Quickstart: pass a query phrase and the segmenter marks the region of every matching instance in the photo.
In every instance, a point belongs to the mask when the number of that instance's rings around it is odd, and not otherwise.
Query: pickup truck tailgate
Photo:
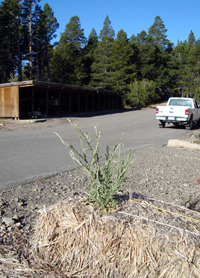
[[[168,116],[179,117],[186,117],[186,110],[189,108],[185,107],[169,106],[168,107],[164,106],[158,106],[158,111],[157,115],[160,116],[166,116],[170,117]]]
[[[177,121],[180,122],[184,122],[188,120],[188,107],[183,106],[185,107],[169,106],[158,106],[156,109],[156,118],[161,121],[168,121],[173,122]]]

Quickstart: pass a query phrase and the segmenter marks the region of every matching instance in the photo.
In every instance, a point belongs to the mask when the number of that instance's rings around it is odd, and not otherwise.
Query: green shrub
[[[70,148],[70,154],[75,163],[81,166],[91,179],[91,184],[89,185],[91,189],[89,195],[87,202],[91,203],[95,208],[99,208],[103,210],[107,211],[111,209],[116,208],[117,202],[116,193],[122,192],[121,185],[129,178],[125,175],[128,168],[132,163],[134,159],[130,161],[131,151],[128,152],[125,162],[121,157],[121,149],[123,145],[122,138],[118,145],[114,145],[112,151],[107,145],[105,156],[105,161],[100,162],[99,144],[101,133],[97,131],[97,127],[95,125],[95,133],[96,143],[94,148],[92,147],[91,142],[91,138],[87,132],[82,132],[79,128],[77,124],[74,124],[70,121],[71,126],[76,129],[79,137],[82,152],[76,150],[72,145],[64,141],[56,132],[56,134],[61,140],[64,145]],[[118,156],[117,162],[113,160],[117,154]]]
[[[133,107],[145,107],[150,104],[154,102],[158,97],[156,93],[156,83],[153,81],[152,80],[150,81],[146,79],[141,79],[143,80],[139,81],[136,79],[135,78],[134,82],[131,82],[128,87],[129,89],[126,96],[126,100],[129,105]]]

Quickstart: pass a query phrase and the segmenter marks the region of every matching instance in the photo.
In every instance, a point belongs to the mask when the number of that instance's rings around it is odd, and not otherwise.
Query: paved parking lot
[[[54,132],[56,132],[61,135],[63,139],[73,144],[78,148],[78,138],[76,133],[65,118],[62,122],[58,119],[54,124],[48,126],[48,122],[44,125],[38,123],[36,127],[30,123],[30,127],[22,128],[12,131],[8,131],[0,130],[0,188],[6,188],[9,186],[15,186],[24,182],[52,175],[61,172],[74,169],[75,166],[69,154],[69,150],[61,142]],[[111,146],[119,141],[124,132],[123,140],[125,147],[125,151],[137,149],[156,144],[167,144],[168,139],[183,138],[188,135],[190,131],[187,131],[183,128],[176,128],[169,126],[163,129],[159,129],[157,120],[155,118],[155,109],[144,109],[144,110],[95,116],[79,117],[73,118],[82,130],[88,132],[93,138],[95,137],[94,126],[95,124],[101,132],[101,148],[103,153],[107,145]]]

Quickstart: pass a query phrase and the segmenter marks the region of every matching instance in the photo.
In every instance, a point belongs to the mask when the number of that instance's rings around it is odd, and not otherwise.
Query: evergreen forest
[[[167,30],[161,17],[157,15],[146,33],[143,29],[139,34],[134,34],[129,38],[124,30],[120,30],[116,35],[112,27],[110,19],[106,16],[98,35],[93,27],[87,39],[84,34],[79,17],[73,15],[67,24],[58,42],[54,43],[59,25],[52,9],[47,2],[42,8],[39,0],[3,0],[0,4],[0,83],[5,83],[29,80],[43,81],[111,90],[123,93],[125,105],[132,107],[144,107],[157,102],[165,101],[171,96],[186,96],[193,97],[200,101],[200,39],[196,40],[194,34],[191,30],[186,41],[178,41],[175,47],[167,37]]]

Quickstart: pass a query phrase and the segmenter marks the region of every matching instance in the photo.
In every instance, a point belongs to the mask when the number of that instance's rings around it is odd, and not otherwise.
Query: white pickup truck
[[[199,126],[200,124],[200,109],[197,104],[196,100],[192,98],[175,97],[171,97],[168,101],[166,106],[157,106],[156,109],[156,119],[158,119],[160,123],[159,122],[159,127],[164,128],[166,123],[170,124],[171,123],[175,125],[185,125],[186,129],[187,129],[191,130],[192,128],[193,122],[196,122]]]

